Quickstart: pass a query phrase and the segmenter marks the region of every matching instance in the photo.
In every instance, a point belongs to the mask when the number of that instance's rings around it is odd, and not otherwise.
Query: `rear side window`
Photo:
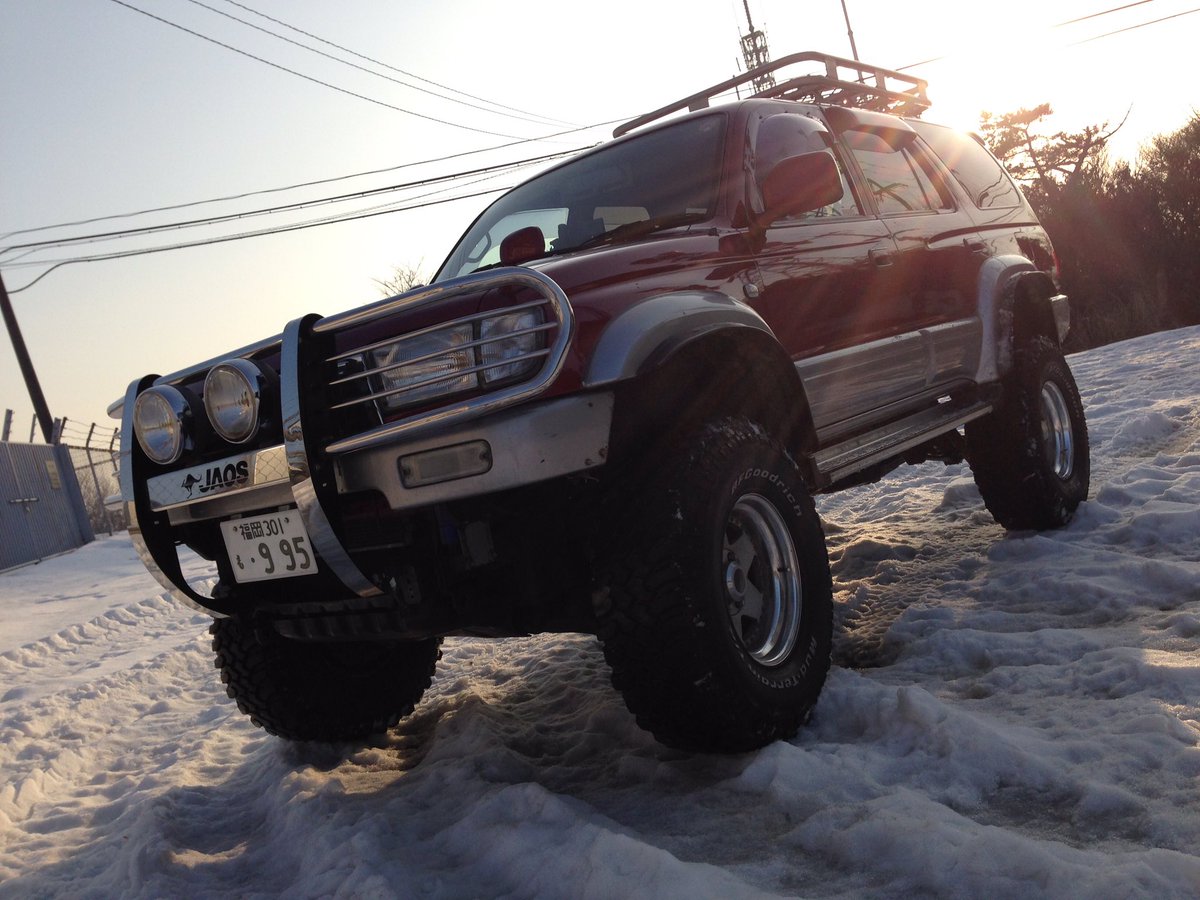
[[[878,205],[881,214],[888,215],[933,211],[953,208],[952,200],[935,183],[935,173],[930,160],[924,156],[913,141],[891,141],[869,129],[849,129],[840,135],[857,162]]]
[[[973,204],[980,209],[1013,208],[1020,205],[1021,200],[1018,188],[994,157],[971,136],[946,127],[918,121],[908,122],[934,150],[969,196]]]

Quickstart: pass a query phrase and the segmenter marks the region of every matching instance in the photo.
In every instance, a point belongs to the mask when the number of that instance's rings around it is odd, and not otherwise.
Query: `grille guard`
[[[544,351],[542,367],[532,379],[494,392],[394,422],[334,442],[322,450],[331,455],[372,447],[474,419],[544,393],[562,370],[576,324],[567,296],[551,278],[531,269],[508,267],[467,276],[409,292],[354,311],[323,318],[308,316],[291,321],[282,334],[227,356],[244,356],[264,347],[280,345],[280,397],[288,488],[322,561],[348,590],[364,599],[381,594],[380,588],[358,569],[335,532],[320,498],[329,491],[315,482],[312,436],[305,437],[301,413],[300,381],[304,357],[301,345],[306,332],[329,333],[468,293],[510,285],[529,287],[540,294],[557,330],[554,342]],[[147,490],[147,474],[136,458],[133,416],[136,396],[151,385],[182,381],[221,360],[216,359],[164,377],[149,376],[131,382],[124,397],[120,470],[121,498],[128,512],[130,537],[137,553],[155,579],[176,598],[211,615],[222,615],[210,606],[212,599],[193,590],[183,577],[165,513],[154,509]]]
[[[551,318],[550,324],[556,326],[556,336],[550,346],[537,354],[543,356],[540,369],[532,379],[477,397],[449,404],[434,410],[412,415],[330,443],[324,449],[329,455],[338,455],[383,444],[402,437],[407,438],[435,429],[464,422],[529,399],[545,391],[561,372],[575,328],[575,320],[567,296],[551,278],[530,268],[506,267],[475,274],[419,289],[357,310],[324,318],[312,325],[315,334],[328,333],[371,322],[402,311],[411,311],[430,304],[466,294],[508,286],[528,287],[540,293]],[[529,304],[520,304],[516,309],[526,308]]]

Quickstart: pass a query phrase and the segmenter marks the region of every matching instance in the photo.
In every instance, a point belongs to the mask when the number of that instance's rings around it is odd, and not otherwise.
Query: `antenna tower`
[[[761,30],[755,28],[751,15],[748,0],[743,0],[744,7],[750,32],[740,38],[744,62],[748,71],[755,69],[770,62],[770,54],[765,33]],[[775,87],[776,82],[773,74],[769,72],[752,80],[754,91],[759,92]]]

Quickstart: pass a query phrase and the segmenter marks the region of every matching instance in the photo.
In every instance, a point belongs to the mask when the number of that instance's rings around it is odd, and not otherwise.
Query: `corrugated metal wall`
[[[92,540],[93,534],[83,502],[70,454],[67,447],[31,444],[0,443],[0,570],[78,547]]]

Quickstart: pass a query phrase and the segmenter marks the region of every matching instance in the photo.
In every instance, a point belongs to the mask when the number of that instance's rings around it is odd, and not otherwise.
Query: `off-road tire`
[[[228,695],[256,725],[277,736],[296,741],[352,741],[385,731],[411,712],[431,682],[440,651],[440,638],[409,642],[312,642],[287,640],[267,628],[255,628],[240,618],[216,619],[210,628],[218,668]]]
[[[831,651],[832,587],[823,531],[807,487],[794,461],[760,426],[738,417],[708,423],[666,455],[655,479],[638,479],[640,496],[624,500],[622,520],[612,526],[618,533],[601,564],[594,600],[600,636],[614,683],[640,725],[668,746],[703,752],[742,752],[793,736],[812,713],[828,671]],[[773,571],[781,584],[795,584],[799,594],[783,590],[779,608],[752,599]],[[786,565],[769,565],[771,559],[787,559]]]
[[[1000,406],[991,414],[966,426],[967,456],[984,503],[997,522],[1009,530],[1042,530],[1060,527],[1069,522],[1079,504],[1087,497],[1090,478],[1090,460],[1088,434],[1082,402],[1075,381],[1057,345],[1047,337],[1035,337],[1015,352],[1013,372],[1008,376]]]

